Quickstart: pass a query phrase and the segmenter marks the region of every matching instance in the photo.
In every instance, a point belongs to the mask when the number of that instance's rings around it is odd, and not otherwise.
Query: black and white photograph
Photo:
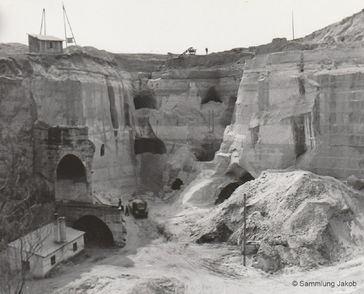
[[[364,0],[38,0],[0,0],[0,294],[364,294]]]

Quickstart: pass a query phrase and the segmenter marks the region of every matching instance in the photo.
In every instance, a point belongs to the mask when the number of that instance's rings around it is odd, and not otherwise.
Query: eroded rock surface
[[[306,51],[293,51],[260,55],[247,62],[239,90],[236,106],[234,123],[226,128],[219,156],[230,161],[228,165],[236,164],[256,177],[265,169],[279,169],[293,166],[324,175],[329,175],[343,179],[351,175],[363,178],[363,167],[364,135],[362,109],[364,101],[363,72],[364,68],[363,47],[321,49]]]

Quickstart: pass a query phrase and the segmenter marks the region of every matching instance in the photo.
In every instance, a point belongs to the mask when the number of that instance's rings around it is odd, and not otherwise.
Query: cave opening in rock
[[[110,115],[111,121],[114,131],[114,135],[116,138],[118,134],[119,124],[118,113],[116,109],[115,95],[113,87],[108,82],[107,91],[108,89],[108,94],[110,110]]]
[[[294,143],[295,153],[297,158],[303,154],[307,151],[305,129],[304,117],[305,116],[302,115],[292,118],[292,128]]]
[[[68,154],[62,158],[57,167],[56,172],[56,199],[70,199],[77,200],[86,199],[88,194],[86,172],[86,170],[82,162],[79,158],[72,154]]]
[[[205,104],[211,101],[218,102],[222,102],[218,93],[215,87],[210,87],[207,92],[206,94],[201,101],[201,104]]]
[[[182,185],[184,184],[182,180],[180,178],[176,178],[172,184],[171,185],[171,189],[174,190],[180,190]]]
[[[200,146],[201,147],[196,147],[192,150],[198,162],[199,161],[203,162],[212,161],[214,158],[215,154],[219,149],[221,144],[221,140],[216,138],[212,139],[208,138],[204,140]]]
[[[105,155],[105,144],[102,144],[100,150],[100,155],[101,157]]]
[[[158,154],[162,154],[166,153],[166,147],[163,141],[158,138],[154,137],[156,138],[136,138],[134,144],[134,153],[137,154],[147,153]]]
[[[254,180],[254,177],[249,173],[245,173],[244,175],[240,177],[239,181],[233,182],[229,184],[222,188],[215,202],[215,205],[223,203],[226,200],[231,196],[238,187],[249,181]]]
[[[107,225],[101,220],[97,217],[93,215],[87,215],[83,216],[74,223],[73,228],[85,232],[85,245],[88,247],[95,247],[93,246],[102,247],[108,247],[113,246],[114,242],[112,233]]]
[[[144,91],[140,91],[134,98],[134,103],[135,109],[147,108],[152,109],[156,109],[157,107],[157,102],[151,90],[142,90]]]

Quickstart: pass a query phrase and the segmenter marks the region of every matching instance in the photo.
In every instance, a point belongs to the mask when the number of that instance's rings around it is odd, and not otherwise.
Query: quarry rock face
[[[7,54],[1,59],[2,95],[3,111],[8,114],[1,117],[14,116],[14,121],[6,119],[1,126],[2,134],[9,132],[12,136],[18,132],[17,128],[29,129],[28,137],[32,139],[27,145],[32,150],[31,161],[35,158],[46,160],[42,164],[38,159],[36,167],[33,173],[39,175],[55,192],[56,168],[64,155],[74,155],[81,163],[86,171],[89,185],[92,181],[94,191],[110,188],[130,190],[135,190],[135,166],[133,162],[133,142],[131,117],[132,103],[129,99],[130,86],[128,74],[117,70],[115,65],[107,60],[77,52],[60,56],[34,55],[21,54],[12,56]],[[71,131],[66,135],[61,132],[51,133],[52,128],[60,126],[64,129],[80,129],[85,128],[86,135],[85,139],[81,135]],[[89,141],[90,147],[77,149],[83,139]],[[22,101],[21,108],[14,105],[16,100]],[[88,187],[79,188],[85,192],[90,191]],[[54,148],[58,149],[58,156],[54,155]],[[87,153],[91,154],[91,161],[87,160]],[[6,104],[8,99],[12,100],[11,104]],[[88,193],[90,202],[92,193]],[[42,128],[35,127],[35,122]],[[16,123],[18,128],[11,127]],[[29,107],[29,99],[33,104]],[[19,113],[23,109],[24,114]]]
[[[135,116],[138,123],[136,145],[140,142],[141,147],[137,153],[138,171],[140,188],[144,190],[161,191],[163,186],[168,185],[178,178],[182,177],[186,178],[183,174],[179,174],[175,168],[173,175],[166,175],[163,166],[168,169],[176,151],[187,146],[197,161],[212,161],[221,143],[225,126],[231,123],[238,88],[245,60],[251,58],[251,53],[239,49],[225,52],[211,54],[207,56],[191,56],[169,57],[159,68],[149,72],[138,72],[134,81],[134,94]],[[156,166],[151,176],[145,169],[148,167]],[[152,178],[159,178],[154,182]]]
[[[61,55],[40,55],[27,53],[27,47],[17,44],[2,44],[0,63],[2,114],[1,134],[4,141],[8,135],[21,137],[29,153],[26,157],[31,167],[35,161],[34,170],[29,169],[30,174],[37,174],[53,194],[65,195],[71,192],[57,188],[57,167],[65,156],[72,155],[74,160],[68,163],[86,170],[73,178],[63,180],[77,182],[82,179],[76,194],[75,200],[89,201],[106,191],[113,196],[109,200],[124,195],[129,195],[138,190],[160,192],[178,178],[188,181],[187,172],[194,168],[185,160],[187,166],[180,162],[174,167],[175,153],[183,149],[183,153],[202,161],[212,160],[221,143],[225,126],[231,123],[237,91],[245,60],[252,55],[238,50],[202,56],[185,56],[181,58],[168,58],[164,55],[143,55],[113,54],[87,47],[70,47]],[[23,129],[27,134],[17,135]],[[6,150],[1,155],[5,157]]]
[[[24,176],[28,177],[32,177],[33,161],[33,146],[32,126],[36,119],[36,105],[29,92],[21,87],[21,79],[17,78],[13,79],[5,75],[0,77],[0,165],[0,184],[2,187],[6,180],[12,166],[15,165],[24,168]],[[6,66],[13,63],[9,60],[0,60],[0,65],[2,61],[2,71],[10,69]]]
[[[229,162],[227,166],[238,165],[256,177],[267,169],[281,169],[291,167],[301,168],[323,175],[329,175],[343,179],[351,175],[363,178],[364,128],[362,110],[364,106],[363,75],[364,63],[363,47],[330,48],[307,51],[292,51],[260,55],[247,62],[239,89],[233,124],[227,127],[218,157]]]

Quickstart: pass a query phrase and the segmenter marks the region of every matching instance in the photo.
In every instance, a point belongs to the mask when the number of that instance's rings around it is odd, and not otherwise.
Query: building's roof
[[[40,35],[34,34],[30,34],[28,35],[39,40],[50,41],[64,41],[64,40],[53,36],[47,35]]]
[[[25,252],[30,252],[42,257],[46,257],[50,255],[58,250],[67,244],[72,242],[85,234],[84,232],[66,226],[66,237],[67,241],[63,243],[56,243],[54,240],[54,232],[53,234],[54,223],[50,223],[36,230],[31,232],[24,236],[8,244],[8,246],[19,249],[23,247]]]

